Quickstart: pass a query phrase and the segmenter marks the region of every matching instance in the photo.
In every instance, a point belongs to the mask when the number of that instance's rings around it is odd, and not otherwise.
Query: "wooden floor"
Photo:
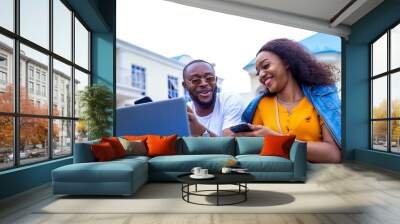
[[[319,223],[359,223],[400,224],[400,174],[391,172],[357,163],[346,163],[325,165],[315,164],[309,166],[308,183],[317,183],[347,201],[363,202],[366,206],[362,209],[361,213],[351,214],[233,214],[120,214],[39,214],[33,213],[37,208],[54,200],[49,184],[0,202],[0,223],[26,223],[30,224],[71,223],[84,223],[127,224],[131,223],[140,224],[178,224],[182,223],[205,224],[217,224],[224,223],[233,224],[244,223],[248,224],[269,223],[302,223],[306,224]]]

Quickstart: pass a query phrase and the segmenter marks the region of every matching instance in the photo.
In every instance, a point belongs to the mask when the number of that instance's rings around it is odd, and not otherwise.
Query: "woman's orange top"
[[[303,99],[292,109],[291,113],[282,105],[278,102],[278,107],[280,126],[283,133],[281,134],[287,134],[296,135],[296,140],[307,141],[322,141],[322,129],[323,121],[309,100],[304,96]],[[271,129],[277,132],[279,132],[276,116],[276,97],[263,97],[260,101],[256,110],[252,123],[256,125],[262,125]]]

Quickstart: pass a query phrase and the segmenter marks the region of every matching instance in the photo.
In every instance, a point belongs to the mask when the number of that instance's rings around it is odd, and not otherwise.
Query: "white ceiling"
[[[257,7],[260,7],[268,9],[272,9],[298,15],[307,16],[327,20],[331,18],[345,6],[351,0],[288,0],[251,0],[247,1],[239,0],[227,0],[231,2],[244,3]]]
[[[322,32],[336,35],[344,37],[348,37],[351,31],[350,26],[378,5],[384,0],[166,0],[173,2],[195,7],[221,12],[270,22],[290,26],[306,29],[318,32]]]

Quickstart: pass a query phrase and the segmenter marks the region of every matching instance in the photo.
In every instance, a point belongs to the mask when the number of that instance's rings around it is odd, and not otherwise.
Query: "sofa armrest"
[[[307,160],[307,143],[305,142],[295,141],[292,145],[290,152],[290,159],[293,163],[293,177],[295,181],[304,181],[306,180]]]
[[[87,142],[83,143],[75,143],[74,148],[73,159],[73,163],[78,163],[95,162],[96,160],[91,150],[91,144],[94,144],[94,142]]]

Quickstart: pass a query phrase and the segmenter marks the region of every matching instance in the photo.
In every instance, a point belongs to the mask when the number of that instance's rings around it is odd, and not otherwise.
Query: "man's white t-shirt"
[[[199,116],[196,112],[195,106],[192,101],[188,102],[188,106],[193,110],[195,115],[199,122],[203,125],[209,130],[214,133],[218,136],[223,136],[223,130],[232,126],[242,123],[241,120],[242,113],[244,112],[244,107],[240,97],[236,95],[225,93],[217,93],[213,112],[206,116]]]

